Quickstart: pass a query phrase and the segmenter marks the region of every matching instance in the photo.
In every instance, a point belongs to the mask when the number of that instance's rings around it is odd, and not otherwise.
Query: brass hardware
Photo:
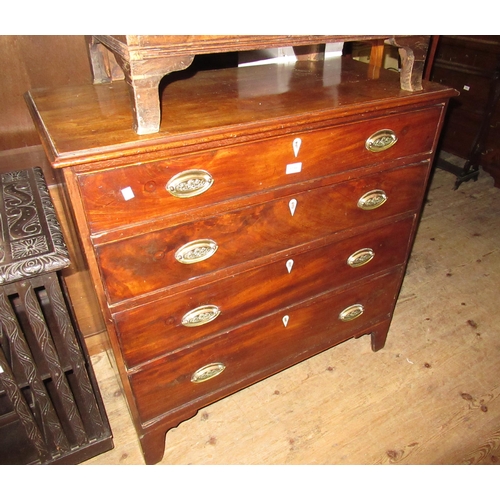
[[[384,204],[388,200],[386,193],[382,190],[377,189],[368,192],[363,195],[358,201],[357,206],[364,210],[372,210],[378,208]]]
[[[360,267],[366,264],[371,261],[375,257],[375,253],[372,249],[368,248],[364,248],[358,250],[351,255],[347,260],[348,265],[354,268]]]
[[[212,363],[207,365],[200,368],[194,372],[191,378],[191,382],[195,383],[199,383],[207,381],[219,375],[224,371],[225,367],[223,363],[218,362]]]
[[[208,239],[200,239],[188,243],[179,248],[175,253],[175,257],[178,262],[185,264],[193,264],[208,259],[217,251],[218,247],[215,241]]]
[[[342,311],[339,315],[339,319],[344,322],[352,321],[362,315],[364,311],[364,309],[363,305],[359,304],[355,304],[348,307]]]
[[[365,145],[366,149],[372,152],[380,152],[388,149],[395,145],[398,139],[394,131],[387,129],[383,129],[374,133],[366,140]]]
[[[212,185],[214,181],[211,175],[207,171],[194,169],[182,172],[172,177],[166,185],[166,190],[173,196],[179,198],[188,198],[197,196],[208,190]]]
[[[186,313],[183,317],[181,322],[183,326],[190,327],[194,327],[201,326],[210,322],[216,319],[220,313],[220,309],[214,305],[203,305],[192,310]]]

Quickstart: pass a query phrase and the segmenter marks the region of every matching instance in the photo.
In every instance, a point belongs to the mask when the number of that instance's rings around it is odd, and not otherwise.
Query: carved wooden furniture
[[[470,179],[477,179],[480,165],[494,177],[496,187],[500,187],[500,114],[498,103],[500,96],[500,36],[488,35],[472,35],[470,36],[440,36],[432,69],[431,78],[435,81],[455,88],[460,91],[460,96],[452,100],[443,131],[441,149],[466,160],[462,169],[441,160],[439,166],[457,175],[455,187]]]
[[[0,464],[22,464],[77,463],[112,448],[112,437],[88,357],[73,323],[70,309],[57,272],[70,264],[67,252],[41,169],[36,168],[0,174],[0,200],[2,208],[0,216],[1,237],[0,244]]]
[[[130,99],[126,82],[84,87],[34,90],[27,95],[27,102],[55,172],[61,173],[105,317],[116,363],[147,464],[158,462],[163,456],[166,431],[194,415],[202,407],[348,339],[371,333],[373,351],[384,345],[415,232],[447,100],[456,92],[427,81],[419,92],[401,90],[398,74],[381,70],[377,80],[367,73],[367,65],[351,60],[335,59],[206,71],[170,82],[163,94],[164,113],[160,133],[139,137],[129,126]]]
[[[401,78],[401,89],[415,91],[422,89],[421,81],[429,42],[429,36],[363,35],[342,36],[338,35],[307,36],[291,35],[241,36],[215,35],[114,35],[93,35],[87,37],[89,53],[94,77],[94,83],[102,83],[125,78],[129,89],[133,111],[133,127],[139,135],[159,132],[161,119],[159,89],[159,83],[164,76],[173,72],[183,70],[191,65],[195,55],[279,47],[293,46],[298,58],[304,60],[321,60],[325,43],[356,40],[367,40],[373,44],[372,55],[368,69],[370,75],[376,78],[381,65],[384,40],[400,49],[402,63]]]

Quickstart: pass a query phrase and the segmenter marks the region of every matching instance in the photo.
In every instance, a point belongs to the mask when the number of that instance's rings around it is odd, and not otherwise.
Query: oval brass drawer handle
[[[360,267],[370,262],[375,256],[375,252],[370,248],[362,248],[353,253],[347,260],[347,264],[351,267],[355,268]]]
[[[357,204],[358,207],[364,210],[372,210],[380,207],[386,202],[388,198],[386,194],[383,190],[377,189],[368,192],[361,196]]]
[[[368,151],[375,152],[380,152],[388,149],[395,145],[398,139],[394,131],[387,129],[382,129],[372,134],[365,142],[365,146]]]
[[[221,374],[224,370],[226,368],[224,364],[219,362],[215,362],[217,363],[212,363],[207,365],[200,368],[194,372],[191,378],[191,382],[195,383],[199,383],[204,382],[213,378]]]
[[[218,247],[215,241],[208,239],[201,239],[199,240],[195,240],[180,247],[175,253],[175,257],[178,262],[185,264],[193,264],[208,259],[217,251]]]
[[[179,198],[188,198],[197,196],[208,190],[212,185],[214,181],[212,176],[207,171],[194,169],[182,172],[172,177],[166,185],[166,190],[173,196]]]
[[[220,310],[217,306],[213,305],[203,305],[191,310],[184,315],[181,322],[183,326],[190,327],[196,327],[201,326],[210,322],[216,319],[220,315]]]
[[[339,315],[339,319],[344,322],[352,321],[362,315],[364,311],[364,309],[363,305],[359,304],[355,304],[348,307],[342,311]]]

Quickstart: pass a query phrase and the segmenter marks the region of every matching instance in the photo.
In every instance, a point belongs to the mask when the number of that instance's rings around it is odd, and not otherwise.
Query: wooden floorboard
[[[168,433],[163,464],[499,464],[500,460],[500,191],[494,187],[492,177],[482,172],[477,182],[470,181],[453,190],[455,179],[450,173],[436,170],[385,348],[377,353],[371,352],[369,336],[349,341],[210,406]],[[85,462],[89,464],[144,464],[124,400],[106,354],[98,353],[92,359],[114,435],[115,449]]]

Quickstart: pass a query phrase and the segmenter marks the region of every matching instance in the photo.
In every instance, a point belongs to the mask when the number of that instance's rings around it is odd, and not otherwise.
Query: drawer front
[[[150,292],[201,276],[318,239],[345,229],[371,223],[390,216],[418,210],[421,204],[428,168],[428,162],[375,174],[347,182],[303,192],[294,197],[287,197],[191,223],[153,232],[128,239],[98,246],[96,250],[102,274],[106,284],[108,300],[112,303]],[[384,201],[378,194],[381,189],[388,199],[380,206],[369,211],[358,207],[359,200],[367,199],[371,208],[370,202]]]
[[[323,295],[309,301],[281,311],[192,347],[172,354],[149,364],[142,370],[129,375],[142,422],[146,422],[183,405],[191,403],[206,404],[231,392],[231,388],[245,380],[253,381],[285,368],[309,356],[354,336],[370,332],[370,326],[390,317],[400,285],[402,271],[398,271],[349,290]],[[361,315],[349,321],[342,321],[339,317],[342,312],[353,305],[363,305],[364,311]],[[200,377],[195,383],[191,380],[195,373]],[[208,380],[200,381],[211,376]]]
[[[130,367],[190,345],[206,337],[230,329],[306,299],[401,264],[405,261],[414,216],[392,224],[306,252],[293,254],[270,264],[201,287],[113,315],[126,364]]]
[[[333,128],[220,149],[198,154],[172,158],[156,162],[89,174],[81,174],[78,179],[91,231],[95,233],[162,217],[168,214],[195,209],[261,191],[325,176],[358,167],[432,151],[438,123],[442,110],[441,106],[421,111],[395,115]],[[367,139],[379,130],[392,130],[397,140],[393,146],[381,151],[373,152],[366,148]],[[380,143],[387,144],[388,136],[379,138]]]

